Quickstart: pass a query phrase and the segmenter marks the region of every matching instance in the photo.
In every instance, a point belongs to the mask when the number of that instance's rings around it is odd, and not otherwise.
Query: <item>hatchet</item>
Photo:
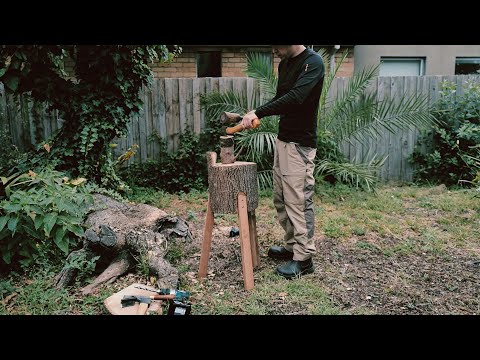
[[[229,136],[235,133],[244,129],[241,123],[240,123],[243,119],[243,118],[240,114],[227,112],[223,112],[220,118],[221,123],[225,125],[235,124],[238,123],[238,124],[232,127],[228,127],[226,128],[226,132]],[[260,124],[260,120],[258,118],[253,120],[252,124],[253,128],[257,128]]]
[[[152,300],[172,300],[176,297],[173,294],[169,295],[156,295],[148,296],[130,295],[126,295],[121,299],[121,303],[122,307],[127,307],[135,305],[138,301],[139,305],[137,311],[137,315],[145,315]]]

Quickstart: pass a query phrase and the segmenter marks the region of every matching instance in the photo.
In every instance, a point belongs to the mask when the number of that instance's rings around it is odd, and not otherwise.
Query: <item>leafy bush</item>
[[[146,187],[150,187],[171,193],[180,192],[188,192],[193,189],[201,190],[206,187],[207,179],[207,164],[205,156],[205,152],[200,144],[199,136],[189,130],[180,135],[179,142],[179,147],[175,153],[168,153],[165,142],[161,139],[157,139],[160,145],[160,157],[158,161],[150,161],[140,164],[133,164],[126,168],[121,169],[119,173],[128,184],[132,185]]]
[[[437,104],[437,109],[441,123],[428,132],[423,134],[419,141],[420,142],[409,160],[417,166],[414,170],[414,179],[419,182],[436,183],[443,183],[448,186],[457,184],[461,180],[470,180],[475,178],[477,170],[475,158],[480,158],[480,83],[466,82],[464,86],[464,94],[460,96],[456,93],[456,84],[448,81],[444,81],[440,93],[440,98]]]
[[[76,275],[75,280],[77,284],[81,284],[89,275],[93,273],[96,267],[96,263],[100,256],[96,256],[89,258],[86,252],[80,252],[78,253],[72,253],[69,257],[67,262],[65,266],[66,269],[75,269]]]
[[[77,245],[78,237],[84,236],[82,225],[83,220],[89,209],[89,205],[93,203],[93,198],[83,184],[87,181],[82,178],[71,180],[63,173],[47,168],[39,171],[13,175],[8,178],[0,177],[0,248],[1,262],[8,264],[18,260],[20,264],[27,266],[34,262],[34,256],[41,244],[53,242],[64,254],[68,253],[69,247]]]
[[[10,135],[6,132],[0,130],[0,143],[3,144],[3,150],[0,154],[0,174],[5,174],[9,175],[9,171],[13,168],[20,162],[25,160],[27,154],[22,154],[14,144],[12,144],[12,139]]]

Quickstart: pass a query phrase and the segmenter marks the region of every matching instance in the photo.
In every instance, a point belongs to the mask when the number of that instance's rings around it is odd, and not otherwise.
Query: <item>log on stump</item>
[[[248,211],[254,211],[258,205],[257,164],[252,162],[236,162],[229,164],[216,163],[217,154],[214,152],[207,152],[209,193],[213,213],[222,214],[237,214],[237,196],[239,192],[244,192],[247,196],[247,205]]]
[[[158,286],[164,288],[176,288],[178,281],[178,272],[164,257],[167,251],[167,242],[180,236],[186,239],[192,239],[187,223],[182,219],[170,216],[165,212],[155,207],[144,204],[131,204],[121,203],[103,195],[95,194],[94,211],[88,217],[85,223],[87,227],[83,248],[68,256],[79,256],[83,251],[88,260],[97,255],[111,260],[104,271],[90,284],[82,289],[83,294],[92,293],[100,284],[112,282],[121,275],[136,265],[136,259],[142,258],[148,262],[151,273],[157,276]],[[67,265],[56,277],[56,284],[58,288],[67,286],[75,279],[76,271]]]

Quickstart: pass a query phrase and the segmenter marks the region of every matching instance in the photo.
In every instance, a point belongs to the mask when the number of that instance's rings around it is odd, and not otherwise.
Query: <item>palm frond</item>
[[[264,170],[257,172],[258,176],[257,180],[260,190],[272,189],[273,187],[273,170]]]
[[[367,135],[374,133],[379,136],[381,135],[380,131],[375,127],[371,128],[369,134],[365,131],[368,127],[368,119],[374,118],[377,105],[376,94],[367,94],[359,97],[356,101],[345,104],[345,108],[330,122],[328,131],[333,134],[337,142],[346,141],[350,141],[351,136],[362,143],[366,139]]]
[[[378,64],[364,69],[357,75],[352,76],[346,87],[340,96],[335,101],[332,107],[329,107],[327,113],[325,114],[324,125],[326,129],[330,128],[332,123],[339,117],[343,117],[340,113],[347,114],[351,103],[356,102],[361,95],[364,94],[366,89],[374,78],[378,75],[379,68]]]
[[[249,161],[256,162],[260,162],[267,155],[273,154],[278,131],[278,117],[273,117],[270,119],[266,118],[262,119],[260,127],[238,133],[236,141],[239,145],[244,147],[247,151],[245,156]]]
[[[337,162],[329,160],[320,160],[317,164],[315,170],[315,176],[328,175],[332,175],[337,179],[341,181],[352,185],[358,188],[363,186],[369,190],[374,190],[375,186],[379,179],[378,175],[380,168],[387,158],[379,159],[375,157],[367,163],[362,163],[356,164],[348,162]]]
[[[348,48],[342,53],[342,57],[340,59],[336,64],[333,72],[330,72],[330,56],[327,50],[323,49],[322,55],[322,59],[328,58],[329,59],[325,64],[325,68],[326,74],[324,78],[324,82],[320,98],[320,102],[319,113],[325,114],[326,109],[329,107],[327,103],[327,98],[330,91],[331,85],[339,69],[348,55]]]
[[[330,51],[329,53],[328,49],[322,48],[317,51],[317,52],[322,58],[325,68],[327,74],[330,68]]]
[[[351,137],[361,142],[368,137],[380,135],[382,129],[394,133],[399,130],[426,129],[438,123],[438,121],[434,114],[432,106],[428,104],[428,95],[422,95],[418,96],[415,94],[411,96],[399,99],[387,99],[372,106],[371,111],[364,111],[363,116],[355,119],[346,119],[346,123],[351,122],[356,122],[356,126],[352,126],[343,133],[344,138]]]
[[[245,71],[248,76],[253,78],[259,81],[260,87],[261,92],[272,98],[276,95],[277,82],[278,80],[275,74],[271,63],[268,58],[264,56],[260,53],[247,53],[247,66]]]
[[[236,93],[232,91],[227,91],[224,93],[222,93],[215,91],[207,94],[202,94],[200,97],[200,104],[202,108],[205,108],[206,112],[206,117],[210,119],[215,119],[219,118],[222,112],[226,111],[230,112],[234,112],[242,114],[248,112],[248,100],[244,93]]]

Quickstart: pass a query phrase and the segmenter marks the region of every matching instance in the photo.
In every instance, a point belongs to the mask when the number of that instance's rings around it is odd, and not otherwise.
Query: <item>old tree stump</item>
[[[170,216],[160,209],[146,204],[132,204],[122,203],[100,194],[96,194],[93,211],[88,217],[85,223],[87,227],[82,249],[70,253],[67,259],[67,265],[70,259],[82,256],[88,260],[98,255],[107,260],[107,265],[104,271],[90,284],[82,289],[83,294],[90,294],[99,286],[104,283],[111,283],[134,266],[138,260],[147,262],[151,274],[156,275],[159,288],[177,288],[178,272],[164,257],[168,249],[168,242],[176,237],[186,238],[191,241],[191,235],[187,223],[182,219]],[[78,270],[66,265],[56,277],[56,286],[60,288],[69,285],[75,278]]]

